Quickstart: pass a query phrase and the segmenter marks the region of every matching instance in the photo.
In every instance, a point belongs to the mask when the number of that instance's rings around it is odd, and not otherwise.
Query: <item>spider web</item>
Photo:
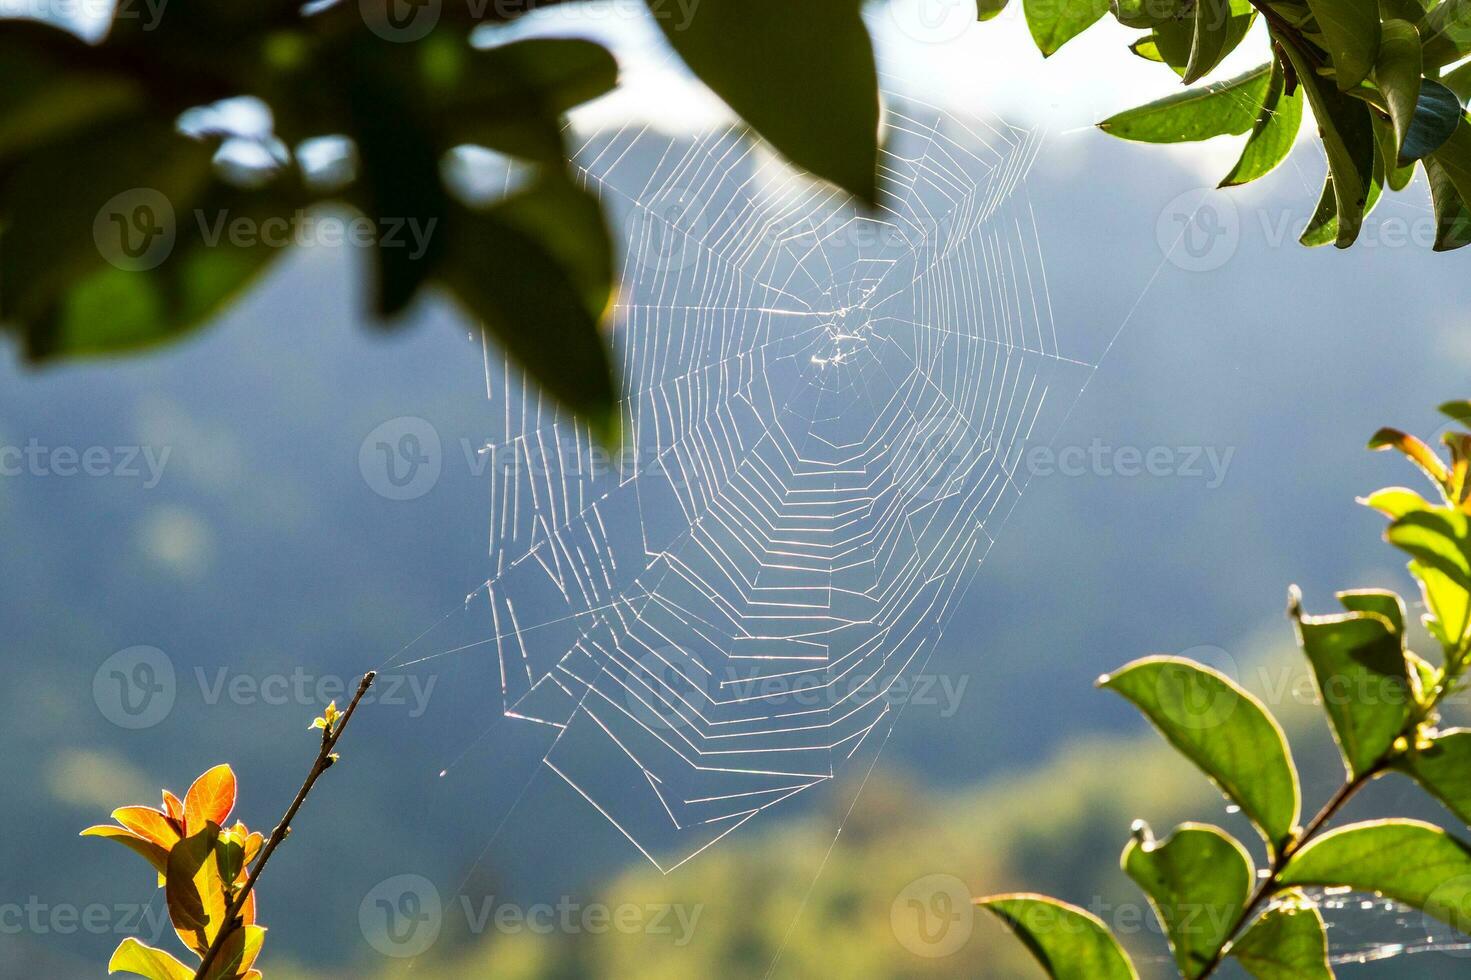
[[[872,214],[776,160],[740,125],[677,141],[637,124],[586,138],[574,153],[575,170],[624,229],[614,345],[624,385],[622,453],[610,456],[502,355],[485,348],[486,391],[492,409],[489,578],[470,600],[497,652],[505,715],[556,730],[543,762],[666,873],[764,812],[838,776],[844,766],[882,742],[934,647],[957,592],[969,581],[1027,484],[1017,465],[1025,442],[1059,424],[1093,367],[1072,356],[1053,319],[1034,218],[1022,185],[1042,135],[994,121],[965,120],[911,100],[888,107],[881,204]]]

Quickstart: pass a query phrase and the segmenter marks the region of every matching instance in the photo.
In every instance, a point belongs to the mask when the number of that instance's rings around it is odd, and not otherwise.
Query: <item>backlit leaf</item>
[[[1222,674],[1181,658],[1151,657],[1134,662],[1099,680],[1099,685],[1115,691],[1136,705],[1172,745],[1188,758],[1238,804],[1275,851],[1290,841],[1299,816],[1300,796],[1296,772],[1285,737],[1279,725],[1260,701]]]
[[[195,780],[185,796],[186,834],[192,837],[206,828],[207,824],[224,825],[235,805],[237,789],[235,774],[228,764],[221,764],[210,769]]]
[[[995,915],[1010,927],[1053,980],[1137,980],[1137,973],[1128,957],[1105,924],[1090,912],[1044,896],[1029,894],[1007,894],[978,899],[976,904]]]
[[[108,973],[129,972],[151,980],[191,980],[196,972],[165,951],[150,947],[131,936],[122,941],[112,955],[108,965]]]
[[[1286,92],[1285,75],[1279,62],[1274,61],[1264,100],[1240,158],[1229,174],[1220,182],[1222,187],[1240,185],[1257,179],[1270,172],[1286,158],[1295,143],[1302,121],[1303,96],[1301,85],[1291,93]]]
[[[1440,801],[1463,823],[1471,825],[1471,729],[1458,728],[1436,733],[1428,739],[1412,747],[1397,766],[1411,776]]]
[[[1256,980],[1332,980],[1333,973],[1328,960],[1328,946],[1324,922],[1315,904],[1296,891],[1280,898],[1254,921],[1243,935],[1231,944],[1229,952]]]
[[[1164,143],[1204,140],[1218,135],[1244,133],[1253,126],[1267,93],[1271,75],[1271,65],[1265,64],[1232,79],[1176,93],[1161,100],[1116,114],[1098,124],[1099,129],[1118,137],[1141,142]]]
[[[1337,73],[1336,80],[1340,89],[1349,89],[1363,81],[1374,67],[1380,44],[1381,27],[1378,0],[1308,0],[1308,4],[1321,29]]]

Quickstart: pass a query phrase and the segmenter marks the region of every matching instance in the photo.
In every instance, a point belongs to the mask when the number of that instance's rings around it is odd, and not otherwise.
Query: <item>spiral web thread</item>
[[[1017,447],[1062,418],[1092,367],[1070,355],[1053,320],[1035,222],[1021,184],[1040,146],[1040,134],[997,123],[966,123],[922,103],[889,107],[881,208],[864,216],[839,192],[792,172],[736,126],[679,142],[634,125],[588,138],[574,156],[579,174],[625,228],[615,345],[623,379],[624,451],[611,459],[500,355],[486,349],[486,384],[498,431],[484,450],[492,455],[490,577],[472,599],[492,629],[507,715],[556,730],[544,762],[666,873],[776,804],[835,778],[844,764],[883,741],[958,592],[978,567],[1025,487]]]

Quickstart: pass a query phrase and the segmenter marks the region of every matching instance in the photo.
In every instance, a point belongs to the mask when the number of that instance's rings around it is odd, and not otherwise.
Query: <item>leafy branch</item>
[[[318,752],[304,782],[268,839],[237,821],[227,829],[224,825],[236,803],[236,779],[229,765],[217,766],[199,777],[182,799],[164,789],[162,809],[128,805],[112,812],[117,825],[97,825],[81,833],[117,841],[147,859],[157,872],[174,929],[185,945],[201,958],[193,970],[167,951],[151,947],[130,936],[119,945],[109,963],[109,972],[127,971],[154,980],[259,980],[261,973],[252,966],[262,949],[266,928],[257,924],[255,886],[272,855],[290,833],[291,824],[321,775],[337,761],[336,746],[375,678],[374,671],[364,675],[345,712],[332,703],[311,727],[322,731]]]
[[[1329,829],[1344,806],[1369,783],[1394,772],[1411,777],[1462,821],[1471,824],[1471,729],[1439,729],[1440,707],[1461,686],[1471,654],[1471,432],[1447,432],[1448,461],[1419,439],[1386,428],[1372,438],[1370,448],[1400,450],[1433,481],[1436,501],[1399,486],[1373,493],[1361,502],[1390,518],[1385,540],[1411,555],[1409,570],[1421,588],[1425,627],[1442,650],[1438,666],[1407,649],[1404,601],[1391,591],[1359,590],[1337,593],[1343,614],[1306,616],[1294,587],[1288,610],[1345,767],[1344,781],[1315,815],[1300,827],[1301,797],[1297,770],[1283,729],[1261,701],[1218,671],[1182,658],[1155,656],[1135,661],[1098,681],[1136,705],[1169,742],[1217,785],[1259,831],[1266,854],[1265,870],[1258,876],[1247,848],[1218,826],[1186,822],[1161,841],[1140,821],[1122,857],[1122,868],[1145,892],[1164,930],[1181,977],[1193,980],[1212,976],[1229,956],[1260,980],[1332,978],[1323,918],[1302,890],[1314,886],[1380,893],[1471,933],[1471,846],[1434,825],[1407,819],[1372,820]],[[1000,895],[976,902],[1011,925],[1053,977],[1134,978],[1138,973],[1105,924],[1083,910],[1041,895]],[[1471,402],[1453,402],[1440,410],[1462,425],[1471,420]]]

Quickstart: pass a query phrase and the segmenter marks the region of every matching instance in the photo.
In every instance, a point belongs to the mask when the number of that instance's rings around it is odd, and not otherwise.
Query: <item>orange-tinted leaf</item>
[[[236,777],[228,764],[217,766],[202,774],[188,790],[184,802],[186,835],[191,836],[200,832],[209,822],[223,827],[234,806],[236,797]]]
[[[232,980],[248,972],[259,955],[265,937],[266,929],[252,924],[231,931],[222,944],[220,952],[206,975],[206,980]]]
[[[258,832],[250,832],[246,839],[244,847],[244,859],[245,871],[253,863],[261,850],[265,840],[264,835]]]
[[[124,971],[153,980],[191,980],[195,971],[187,967],[168,952],[147,946],[135,938],[130,937],[123,940],[114,952],[108,964],[108,973]]]
[[[116,809],[111,816],[121,825],[138,835],[157,844],[166,850],[171,848],[181,837],[164,812],[152,808],[140,806],[129,806]]]
[[[199,833],[181,840],[170,853],[167,866],[166,897],[171,920],[182,941],[202,956],[224,922],[226,907],[224,887],[214,855],[215,828],[207,828]]]
[[[99,825],[88,828],[81,832],[81,836],[93,836],[116,841],[126,846],[146,859],[160,875],[165,874],[168,858],[168,851],[157,844],[143,838],[124,828],[110,825]]]
[[[256,901],[256,894],[253,888],[246,898],[241,907],[239,915],[241,920],[244,925],[253,925],[257,922]]]
[[[1397,449],[1418,466],[1444,490],[1450,485],[1451,474],[1442,458],[1435,453],[1433,449],[1416,437],[1392,428],[1381,428],[1369,441],[1368,448],[1372,450]]]
[[[176,822],[181,830],[185,820],[185,810],[183,802],[174,794],[165,788],[162,792],[164,810],[172,821]]]

